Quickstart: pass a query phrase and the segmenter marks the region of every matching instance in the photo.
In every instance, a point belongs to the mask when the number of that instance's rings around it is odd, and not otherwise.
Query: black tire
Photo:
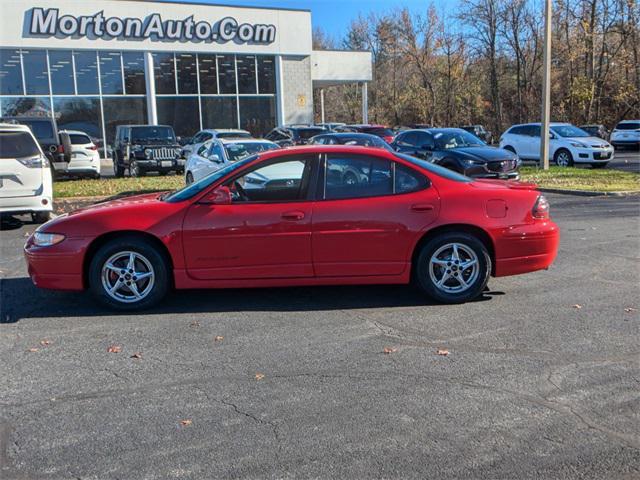
[[[162,253],[152,246],[150,242],[139,237],[127,235],[113,239],[98,249],[90,260],[88,275],[89,289],[95,298],[104,305],[117,310],[141,310],[149,308],[161,301],[165,297],[170,285],[170,270],[168,261]],[[103,283],[102,271],[105,264],[109,259],[121,252],[133,252],[145,258],[152,267],[153,277],[153,283],[149,290],[141,300],[130,302],[120,301],[108,294]],[[142,287],[144,292],[144,283]]]
[[[555,152],[554,157],[554,161],[557,166],[566,167],[570,167],[574,166],[574,161],[570,151],[564,148],[560,148]]]
[[[414,268],[417,284],[426,294],[438,302],[450,304],[463,303],[474,299],[481,295],[488,282],[492,267],[491,259],[486,247],[478,238],[470,234],[462,232],[447,232],[436,236],[423,245],[418,255]],[[461,270],[455,265],[452,259],[450,263],[445,257],[445,262],[453,264],[447,272],[451,272],[450,279],[444,282],[444,288],[438,287],[431,274],[431,259],[439,250],[448,248],[453,243],[474,253],[478,272],[472,275],[468,269]],[[468,287],[459,292],[444,291],[448,288],[447,283],[462,285],[458,280],[454,268],[466,280],[470,280]],[[440,270],[444,276],[444,270],[449,267],[436,265],[433,270],[436,277]],[[470,261],[472,256],[467,256],[465,250],[460,249],[461,256]],[[436,257],[443,261],[441,256]]]
[[[43,211],[39,212],[32,212],[31,214],[32,222],[37,224],[41,224],[45,223],[51,219],[51,212],[49,211]]]
[[[193,183],[194,182],[194,178],[193,177],[192,172],[188,171],[186,175],[185,180],[186,185],[189,185]]]
[[[591,164],[591,167],[594,169],[601,169],[605,168],[608,164],[608,162],[604,162],[602,163],[595,163]]]
[[[124,172],[125,170],[119,159],[119,155],[116,153],[114,156],[113,162],[114,174],[116,178],[120,178],[124,177]]]

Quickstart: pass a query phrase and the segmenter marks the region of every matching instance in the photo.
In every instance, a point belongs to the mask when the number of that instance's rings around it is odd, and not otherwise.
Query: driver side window
[[[231,190],[233,203],[261,202],[288,202],[306,200],[312,161],[310,157],[302,157],[296,156],[283,159],[266,165],[262,164],[248,172],[230,181],[225,185]]]

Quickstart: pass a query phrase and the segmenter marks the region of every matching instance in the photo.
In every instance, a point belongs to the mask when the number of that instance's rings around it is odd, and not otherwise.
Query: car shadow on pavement
[[[432,301],[414,287],[403,285],[377,285],[373,286],[337,286],[201,290],[187,290],[175,291],[156,307],[146,310],[141,314],[169,314],[237,312],[250,311],[294,312],[372,308],[386,308],[416,306],[439,307],[444,305]],[[47,291],[36,288],[29,278],[0,278],[0,323],[15,323],[24,318],[44,318],[110,316],[126,316],[132,313],[112,310],[98,305],[88,293]],[[504,292],[485,291],[476,301],[486,301]]]

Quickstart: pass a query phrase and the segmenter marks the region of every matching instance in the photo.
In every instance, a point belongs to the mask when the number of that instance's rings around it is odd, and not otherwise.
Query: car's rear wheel
[[[165,295],[169,286],[169,270],[167,262],[162,254],[148,242],[136,237],[127,236],[115,239],[100,247],[91,260],[89,268],[89,287],[94,296],[102,303],[112,308],[123,310],[136,310],[148,308],[160,301]]]
[[[485,245],[476,237],[467,233],[448,232],[436,236],[425,244],[418,255],[416,267],[416,278],[421,289],[431,297],[436,300],[443,303],[461,303],[474,299],[480,295],[487,284],[491,270],[491,259]]]
[[[559,149],[554,156],[554,160],[557,165],[561,167],[571,167],[574,163],[573,158],[571,154],[568,150],[564,149]]]

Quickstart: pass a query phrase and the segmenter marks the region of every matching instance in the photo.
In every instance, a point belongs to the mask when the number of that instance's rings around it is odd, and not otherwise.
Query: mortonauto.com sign
[[[224,43],[228,42],[256,44],[270,44],[275,41],[276,27],[270,24],[248,23],[239,23],[235,18],[228,16],[214,22],[195,19],[193,15],[180,19],[165,19],[158,13],[153,13],[143,18],[105,16],[103,10],[92,15],[78,16],[67,14],[61,16],[58,8],[32,8],[25,13],[25,24],[28,25],[30,35],[36,36],[84,38],[147,40],[169,42],[189,42]]]

